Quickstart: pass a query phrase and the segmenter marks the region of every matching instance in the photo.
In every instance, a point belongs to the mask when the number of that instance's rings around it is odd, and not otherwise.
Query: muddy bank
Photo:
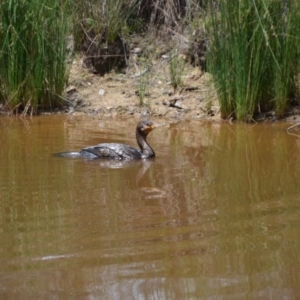
[[[171,84],[170,79],[169,61],[167,57],[158,61],[152,61],[150,66],[139,66],[132,55],[130,65],[123,73],[118,73],[112,72],[103,76],[94,73],[88,68],[85,65],[81,56],[73,60],[71,67],[69,80],[65,95],[66,100],[66,111],[87,113],[104,117],[130,116],[141,117],[149,116],[177,119],[193,119],[198,120],[203,119],[220,120],[219,107],[215,96],[210,87],[210,77],[208,73],[202,73],[199,67],[193,67],[186,63],[181,77],[183,82],[181,86],[174,90]],[[144,93],[144,98],[139,94]]]

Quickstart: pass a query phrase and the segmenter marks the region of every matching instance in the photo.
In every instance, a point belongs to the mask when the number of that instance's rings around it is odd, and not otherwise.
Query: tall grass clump
[[[248,121],[252,119],[254,114],[263,110],[275,109],[278,114],[282,114],[286,109],[293,94],[294,96],[298,84],[296,80],[300,66],[298,45],[300,33],[297,28],[300,21],[299,6],[295,0],[271,1],[241,0],[219,1],[210,0],[210,23],[209,27],[210,41],[207,58],[210,72],[212,73],[221,108],[221,112],[223,119],[232,116],[241,121]]]
[[[38,107],[45,108],[54,108],[61,103],[61,95],[63,91],[66,79],[67,65],[66,66],[67,19],[62,6],[62,1],[56,0],[2,0],[0,6],[0,101],[9,108],[12,109],[20,104],[24,106],[30,104],[35,111]]]
[[[272,22],[270,27],[273,32],[271,32],[272,39],[269,41],[271,49],[274,51],[274,59],[275,63],[272,64],[272,69],[270,69],[274,77],[273,82],[272,80],[275,99],[275,107],[278,114],[282,115],[285,111],[291,100],[297,98],[299,93],[299,80],[298,82],[300,67],[300,47],[299,49],[300,37],[299,27],[300,21],[300,4],[298,4],[296,0],[286,0],[284,1],[278,1],[273,3],[272,7],[270,7],[270,16],[276,15],[281,17],[277,19],[275,24]],[[274,20],[271,18],[270,22]]]
[[[90,30],[94,30],[96,34],[101,34],[105,33],[105,38],[108,43],[114,42],[119,35],[129,31],[128,24],[128,20],[136,10],[140,1],[141,0],[105,0],[101,1],[97,0],[84,1],[78,0],[74,0],[75,9],[74,20],[75,24],[79,25],[76,31],[76,38],[79,39],[78,43],[80,44],[80,39],[85,39],[81,35],[83,29],[84,34],[88,35]]]
[[[99,1],[97,0],[85,1],[73,0],[76,5],[74,11],[75,39],[79,49],[85,53],[84,64],[91,66],[96,73],[103,75],[113,69],[117,70],[121,70],[127,65],[129,54],[129,47],[126,39],[131,31],[130,25],[136,22],[130,22],[132,14],[136,13],[137,6],[140,0],[107,0]]]

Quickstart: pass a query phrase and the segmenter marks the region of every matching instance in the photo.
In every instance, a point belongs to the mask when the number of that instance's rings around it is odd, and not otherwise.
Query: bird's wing
[[[136,159],[141,158],[141,152],[133,147],[129,145],[127,145],[116,143],[101,143],[103,144],[94,145],[96,146],[87,147],[81,150],[81,154],[88,157],[95,158],[102,158],[123,159]]]

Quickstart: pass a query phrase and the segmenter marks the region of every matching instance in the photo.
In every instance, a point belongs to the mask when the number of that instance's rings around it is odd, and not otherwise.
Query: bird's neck
[[[154,151],[148,143],[147,141],[147,137],[145,135],[144,137],[136,133],[136,136],[137,142],[141,150],[143,158],[146,158],[155,157],[155,153]]]

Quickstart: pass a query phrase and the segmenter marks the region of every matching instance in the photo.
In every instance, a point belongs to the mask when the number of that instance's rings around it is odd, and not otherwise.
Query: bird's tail
[[[68,151],[70,152],[64,152],[54,153],[53,156],[58,157],[63,157],[74,158],[81,157],[81,156],[80,152],[72,151]]]

